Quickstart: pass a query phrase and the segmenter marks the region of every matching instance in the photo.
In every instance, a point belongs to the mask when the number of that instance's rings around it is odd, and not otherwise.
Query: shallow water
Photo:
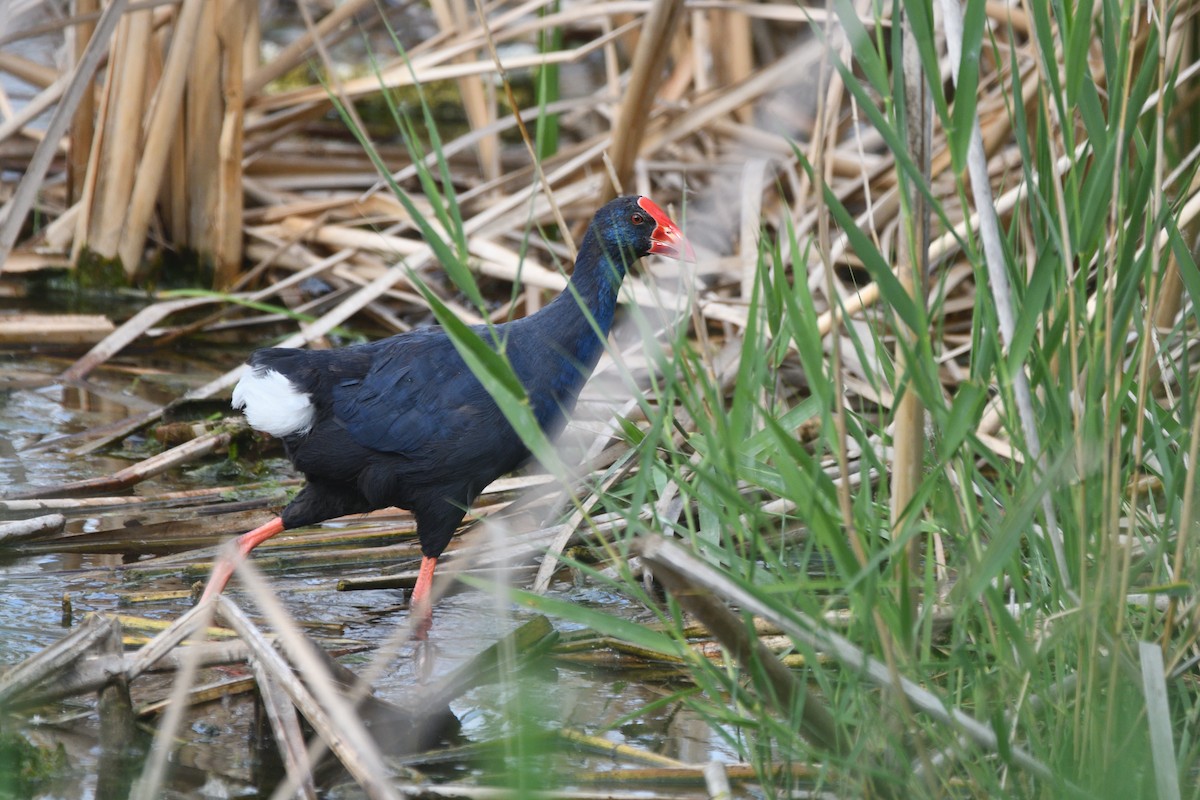
[[[218,374],[213,359],[137,358],[140,372],[102,370],[91,377],[94,393],[52,382],[69,361],[10,352],[0,355],[0,485],[11,491],[107,475],[159,449],[141,433],[120,448],[129,458],[96,453],[73,458],[60,448],[35,449],[53,439],[91,429],[159,405]],[[734,759],[728,748],[695,713],[675,702],[641,715],[637,711],[680,687],[642,680],[634,673],[566,666],[544,658],[535,666],[495,684],[474,688],[451,705],[462,726],[459,746],[488,742],[541,741],[539,734],[567,727],[691,763]],[[178,570],[134,584],[122,566],[148,556],[50,551],[32,555],[25,549],[10,550],[0,561],[0,669],[19,662],[60,638],[88,612],[128,614],[170,622],[191,607],[183,593],[191,581]],[[174,796],[259,796],[278,779],[273,775],[260,776],[259,762],[249,742],[254,705],[246,698],[200,706],[192,712],[169,784]],[[377,652],[407,621],[402,592],[390,590],[337,592],[328,571],[270,576],[291,617],[307,625],[316,639],[345,639],[364,644],[365,651],[342,657],[342,663],[362,675]],[[439,675],[465,662],[534,615],[483,592],[467,590],[445,597],[438,605],[431,637]],[[522,780],[559,788],[573,783],[571,777],[634,765],[583,753],[560,742],[532,753],[511,752],[493,762],[457,761],[431,772],[442,779],[504,775],[531,763]],[[71,773],[51,788],[51,796],[95,798],[98,752],[95,714],[62,727],[26,726],[25,733],[40,744],[65,746]],[[227,483],[239,471],[215,456],[146,481],[125,493],[148,496]],[[374,679],[377,697],[399,704],[420,696],[423,689],[409,644]],[[557,596],[632,618],[648,618],[616,593],[562,581]],[[82,533],[108,524],[98,515],[69,515],[68,531]],[[165,680],[149,677],[134,683],[135,706],[142,695],[165,692]],[[178,596],[125,605],[133,589],[142,592],[179,592]],[[339,567],[341,576],[377,574],[386,562]],[[185,528],[190,511],[145,514],[149,523],[182,515]],[[327,796],[356,797],[358,789],[343,784]],[[63,594],[69,594],[74,616],[64,621]],[[272,469],[285,470],[286,461],[271,459]],[[572,626],[552,620],[560,632]],[[269,510],[249,513],[267,519]],[[235,586],[234,598],[246,599]]]

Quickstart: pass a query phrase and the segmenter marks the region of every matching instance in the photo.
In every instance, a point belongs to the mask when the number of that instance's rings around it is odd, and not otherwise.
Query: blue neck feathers
[[[518,351],[525,355],[541,352],[536,362],[513,363],[534,404],[534,413],[543,427],[555,427],[563,412],[571,412],[580,391],[599,359],[614,318],[618,293],[628,265],[637,257],[618,245],[607,249],[590,228],[584,237],[570,283],[562,293],[538,313],[521,321],[524,331],[541,342],[542,346],[522,348]]]

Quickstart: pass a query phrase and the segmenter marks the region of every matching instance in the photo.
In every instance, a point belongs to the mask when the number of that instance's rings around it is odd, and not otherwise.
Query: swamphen
[[[433,326],[338,350],[261,349],[251,354],[249,369],[233,391],[233,407],[243,409],[251,426],[282,439],[289,459],[308,478],[305,486],[276,519],[238,538],[235,555],[219,558],[201,600],[221,592],[238,561],[260,543],[282,531],[345,515],[396,506],[414,511],[423,557],[411,605],[421,615],[416,632],[423,638],[432,623],[432,609],[428,600],[436,563],[475,498],[488,484],[524,463],[531,455],[489,394],[466,365],[444,330]],[[530,400],[536,419],[551,438],[561,431],[603,349],[603,342],[613,321],[618,291],[628,267],[645,254],[694,259],[690,245],[662,209],[646,197],[628,196],[611,201],[598,211],[582,242],[568,290],[534,315],[500,325],[473,329],[486,341],[500,341]]]

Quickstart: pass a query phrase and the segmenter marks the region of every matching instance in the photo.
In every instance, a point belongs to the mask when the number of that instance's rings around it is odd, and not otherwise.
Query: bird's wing
[[[435,328],[427,333],[422,330],[381,342],[372,354],[370,370],[360,376],[344,376],[331,385],[332,410],[336,419],[359,445],[375,450],[401,455],[419,462],[431,459],[449,460],[450,450],[457,452],[471,438],[467,434],[498,425],[503,420],[494,402],[471,372],[443,332]]]

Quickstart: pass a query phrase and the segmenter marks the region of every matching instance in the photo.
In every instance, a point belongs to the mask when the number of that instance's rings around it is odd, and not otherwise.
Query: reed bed
[[[543,466],[494,485],[474,510],[435,592],[472,587],[587,629],[507,640],[431,695],[446,703],[477,680],[509,681],[534,659],[643,676],[702,716],[742,763],[707,767],[625,752],[601,791],[592,775],[533,776],[518,753],[603,746],[563,727],[552,740],[514,721],[514,740],[494,743],[512,774],[498,787],[427,781],[386,760],[351,706],[406,641],[405,626],[360,676],[337,675],[251,567],[242,577],[279,650],[233,600],[218,605],[241,645],[180,644],[214,609],[198,607],[134,652],[123,652],[117,622],[96,620],[0,680],[0,705],[99,690],[99,713],[119,728],[126,684],[171,652],[176,676],[133,796],[155,797],[200,664],[249,657],[288,777],[283,793],[315,797],[315,745],[305,745],[296,707],[367,796],[616,796],[647,784],[672,797],[684,782],[709,795],[1200,797],[1195,511],[1197,267],[1196,2],[741,3],[707,0],[384,5],[350,0],[330,10],[303,3],[286,41],[266,48],[272,20],[237,0],[113,3],[0,34],[0,70],[34,88],[24,107],[0,120],[0,275],[20,293],[28,277],[70,265],[80,285],[181,286],[182,252],[203,267],[205,286],[153,293],[142,309],[81,339],[79,320],[39,320],[72,358],[56,381],[87,388],[94,372],[137,362],[131,351],[203,341],[322,347],[438,321],[501,321],[533,312],[565,284],[576,242],[598,204],[620,192],[648,193],[680,219],[700,254],[696,265],[655,264],[626,282],[624,319],[559,448],[532,434],[526,442]],[[162,450],[107,477],[7,492],[0,545],[24,552],[129,551],[129,516],[139,517],[141,559],[113,575],[128,603],[141,602],[146,580],[202,578],[219,541],[291,490],[290,482],[136,497],[129,489],[179,465],[267,446],[235,419],[197,421],[241,374],[235,367],[166,404],[37,448],[87,458],[150,426]],[[410,516],[389,512],[272,541],[255,564],[275,576],[300,566],[343,590],[411,586],[417,554]],[[617,590],[655,623],[568,602],[548,590],[568,579]],[[5,48],[34,34],[71,41],[73,68],[62,71]],[[80,654],[103,652],[118,678],[54,686],[53,670]],[[516,428],[530,413],[496,361],[479,374]],[[82,513],[101,520],[90,533],[62,533]],[[384,561],[381,575],[343,575],[349,566]]]

